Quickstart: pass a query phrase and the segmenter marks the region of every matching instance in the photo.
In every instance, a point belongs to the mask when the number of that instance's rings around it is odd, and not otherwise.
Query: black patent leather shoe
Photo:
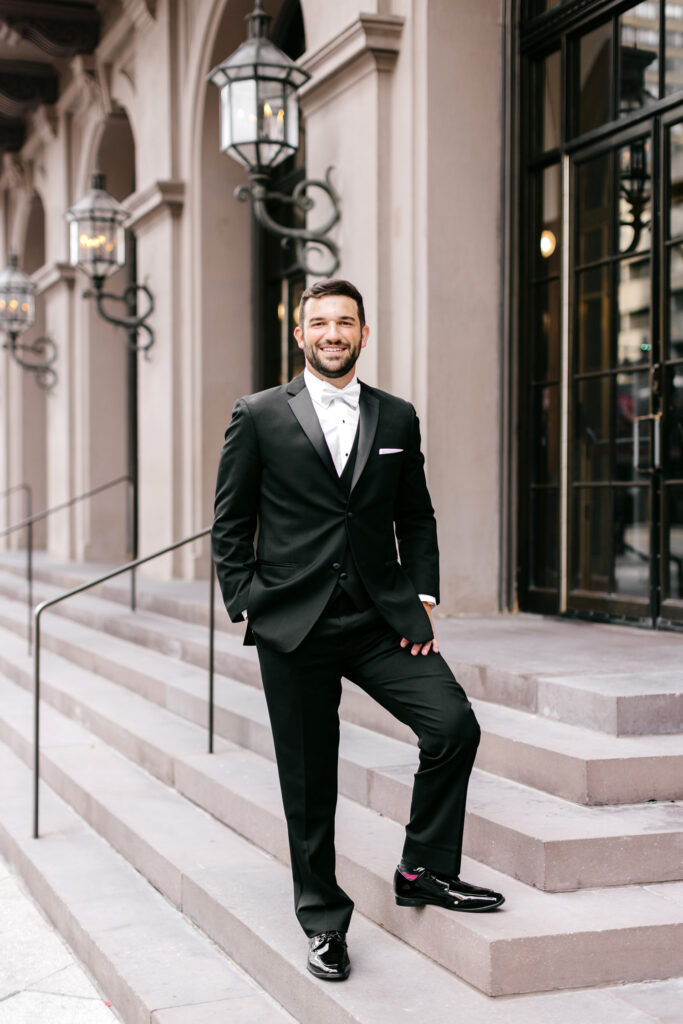
[[[435,905],[451,910],[465,912],[486,912],[500,907],[505,901],[502,895],[492,890],[475,886],[457,879],[442,879],[423,867],[402,870],[398,867],[394,877],[394,889],[397,906],[412,906]]]
[[[348,978],[350,971],[350,963],[348,955],[345,933],[338,931],[328,931],[310,938],[307,968],[315,977],[329,981],[342,981]]]

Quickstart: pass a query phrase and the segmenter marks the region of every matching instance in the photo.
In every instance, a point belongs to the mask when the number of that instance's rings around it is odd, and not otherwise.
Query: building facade
[[[361,379],[412,400],[420,417],[442,553],[442,613],[450,615],[522,610],[602,616],[665,626],[683,623],[683,361],[680,203],[683,174],[683,5],[585,0],[524,4],[508,0],[266,0],[274,41],[312,75],[300,92],[302,136],[299,152],[277,175],[283,192],[305,177],[333,181],[342,214],[332,233],[341,253],[340,270],[364,292],[371,336],[360,365]],[[49,507],[128,472],[131,395],[137,395],[140,553],[150,552],[209,525],[218,454],[233,402],[239,395],[283,381],[300,368],[291,333],[305,274],[232,193],[249,182],[245,170],[219,152],[219,94],[206,75],[245,39],[250,0],[131,0],[53,4],[0,2],[1,50],[12,85],[2,86],[2,243],[5,263],[13,250],[38,287],[38,317],[32,335],[48,334],[58,347],[58,383],[48,394],[4,352],[0,365],[0,490],[29,481],[36,508]],[[128,209],[131,258],[107,287],[120,294],[130,280],[146,281],[154,297],[154,344],[147,356],[128,354],[125,332],[106,323],[82,294],[87,280],[69,265],[65,211],[85,192],[94,166],[105,172],[108,190]],[[39,541],[57,558],[112,562],[126,557],[126,495],[121,486],[48,518]],[[193,578],[207,572],[207,550],[198,544],[154,565],[155,573]],[[9,523],[22,513],[15,496],[4,500]],[[325,197],[321,194],[308,222],[326,218]],[[19,532],[2,543],[22,545]]]

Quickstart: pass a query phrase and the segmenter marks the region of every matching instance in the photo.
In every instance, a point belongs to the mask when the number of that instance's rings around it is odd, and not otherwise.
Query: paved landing
[[[120,1019],[109,1006],[105,997],[98,992],[67,945],[38,909],[17,878],[8,867],[4,859],[0,858],[0,1024],[116,1024]]]

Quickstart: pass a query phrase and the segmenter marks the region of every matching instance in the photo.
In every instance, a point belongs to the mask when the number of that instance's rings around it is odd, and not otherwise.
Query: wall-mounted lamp
[[[268,180],[273,169],[299,149],[299,116],[297,90],[311,77],[267,38],[267,26],[271,19],[263,10],[262,0],[255,0],[255,8],[248,18],[248,39],[231,55],[211,71],[207,78],[220,89],[220,150],[248,168],[251,185],[238,188],[234,194],[241,202],[251,198],[255,217],[265,229],[293,245],[297,264],[304,272],[321,276],[332,276],[339,266],[339,247],[327,234],[340,219],[339,197],[330,180],[331,167],[327,170],[325,180],[307,179],[297,184],[291,195],[268,191]],[[316,204],[306,193],[311,188],[322,189],[333,206],[329,218],[317,228],[299,228],[278,224],[268,212],[267,203],[273,201],[290,205],[305,216]],[[326,265],[313,268],[308,260],[312,252],[320,253],[321,248],[327,250],[329,259]]]
[[[132,348],[146,353],[154,343],[154,334],[147,321],[154,308],[154,298],[147,284],[130,283],[120,296],[103,290],[105,279],[126,264],[125,223],[128,219],[127,211],[106,191],[104,174],[97,169],[91,176],[91,189],[65,213],[70,232],[69,255],[71,265],[81,268],[91,280],[92,288],[83,293],[85,298],[95,298],[98,314],[108,322],[126,329],[128,345]],[[115,316],[104,309],[103,300],[122,303],[129,310],[134,309],[137,292],[144,292],[148,305],[142,314]],[[144,345],[137,342],[137,331],[141,329],[146,332],[148,339]]]
[[[51,390],[57,382],[57,374],[53,366],[57,356],[57,350],[54,341],[47,337],[36,338],[30,345],[18,342],[19,337],[34,325],[36,317],[35,312],[35,284],[19,269],[17,254],[10,254],[8,267],[0,274],[0,327],[7,335],[8,341],[3,345],[22,368],[34,373],[36,382],[44,390]]]

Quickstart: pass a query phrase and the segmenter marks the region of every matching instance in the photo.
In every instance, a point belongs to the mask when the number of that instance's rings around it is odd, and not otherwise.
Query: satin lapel
[[[339,478],[337,473],[321,427],[308,391],[304,385],[288,402],[299,423],[324,464],[335,480],[339,483]]]
[[[371,451],[377,427],[379,415],[379,399],[367,391],[365,387],[361,385],[360,406],[359,439],[356,460],[351,486],[351,490],[353,490],[365,467]]]

